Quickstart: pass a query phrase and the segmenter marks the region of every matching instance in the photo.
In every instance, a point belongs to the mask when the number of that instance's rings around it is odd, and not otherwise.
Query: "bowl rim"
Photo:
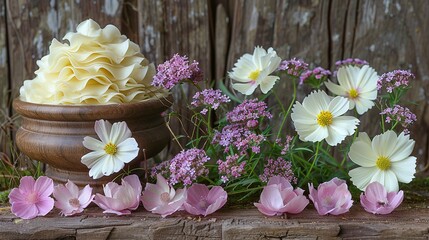
[[[75,121],[80,120],[84,121],[91,120],[106,119],[133,118],[143,116],[157,115],[169,108],[173,102],[173,98],[171,94],[164,97],[154,97],[137,102],[127,103],[99,104],[64,105],[46,104],[33,103],[24,101],[18,97],[13,100],[13,109],[24,117],[42,120],[68,120]]]

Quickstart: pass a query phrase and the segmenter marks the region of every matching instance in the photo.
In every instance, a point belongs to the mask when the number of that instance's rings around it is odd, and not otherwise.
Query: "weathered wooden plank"
[[[34,78],[34,72],[37,68],[36,61],[47,53],[50,41],[54,35],[53,26],[48,24],[49,14],[55,7],[54,2],[44,1],[23,1],[25,0],[14,1],[6,0],[7,15],[9,51],[10,77],[12,81],[10,86],[13,92],[17,92],[22,84],[23,80]]]
[[[139,23],[140,45],[145,56],[152,62],[158,64],[163,62],[171,57],[176,53],[188,56],[191,61],[196,60],[200,63],[200,67],[204,72],[205,79],[209,79],[204,83],[208,86],[210,78],[213,76],[211,68],[211,46],[208,4],[206,1],[172,1],[174,0],[162,1],[151,0],[149,1],[138,1],[138,7],[140,16]],[[175,134],[185,136],[181,142],[182,147],[187,141],[186,136],[189,136],[194,126],[190,120],[191,114],[186,108],[195,92],[185,84],[182,88],[175,88],[172,93],[175,100],[174,108],[177,109],[181,117],[172,119],[172,129]],[[172,154],[181,149],[173,143]]]
[[[9,89],[8,51],[7,41],[6,24],[6,7],[5,0],[1,0],[0,3],[0,126],[6,126],[8,121],[9,115],[9,108],[10,104]],[[5,129],[0,129],[0,152],[6,152],[8,143],[7,135],[8,131]]]
[[[224,209],[210,216],[201,218],[188,215],[183,212],[164,218],[147,212],[140,208],[131,215],[127,216],[103,215],[100,209],[93,207],[89,208],[81,216],[62,217],[55,211],[46,216],[31,220],[20,220],[13,217],[10,213],[4,212],[0,214],[0,239],[62,239],[66,238],[75,239],[205,239],[329,239],[354,238],[358,239],[369,238],[380,238],[423,239],[428,237],[429,229],[429,208],[422,208],[418,205],[403,205],[393,213],[382,217],[365,212],[360,206],[353,206],[350,212],[339,216],[319,216],[316,211],[310,206],[301,213],[296,215],[265,217],[254,208],[246,209]]]

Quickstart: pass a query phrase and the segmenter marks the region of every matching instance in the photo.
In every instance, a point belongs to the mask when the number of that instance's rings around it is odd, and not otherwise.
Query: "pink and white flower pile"
[[[261,213],[268,216],[301,213],[311,201],[319,215],[340,215],[348,212],[354,203],[346,181],[335,177],[329,181],[317,178],[319,174],[326,178],[347,173],[344,167],[348,157],[355,165],[348,173],[352,183],[361,191],[360,202],[365,211],[375,214],[389,214],[400,205],[404,197],[399,184],[411,182],[416,171],[416,157],[411,156],[415,142],[410,137],[408,127],[418,119],[409,109],[400,105],[400,99],[409,87],[409,80],[415,77],[410,71],[396,70],[381,76],[364,60],[351,58],[337,62],[336,81],[330,81],[331,72],[321,67],[309,68],[309,64],[295,58],[282,61],[274,50],[255,47],[253,54],[244,54],[235,64],[229,75],[232,89],[238,92],[230,92],[221,82],[222,90],[208,89],[201,90],[198,85],[204,78],[197,61],[190,62],[187,57],[176,54],[169,60],[158,66],[152,85],[169,89],[184,83],[190,83],[198,89],[190,104],[193,115],[189,119],[195,127],[192,132],[180,136],[190,140],[180,152],[171,159],[155,165],[150,173],[157,183],[147,183],[143,189],[139,179],[135,174],[123,178],[121,184],[109,182],[103,188],[104,194],[92,194],[92,188],[88,185],[81,190],[71,181],[55,187],[51,179],[43,176],[36,180],[30,177],[22,177],[20,186],[12,190],[9,196],[13,214],[21,218],[28,219],[46,215],[55,205],[65,217],[80,214],[92,202],[102,208],[104,213],[126,215],[137,209],[141,203],[146,211],[166,217],[183,210],[193,215],[210,215],[225,205],[229,194],[243,194],[244,198],[261,191],[259,202],[253,204]],[[99,140],[91,137],[85,137],[82,144],[91,151],[83,156],[81,162],[89,168],[89,175],[95,179],[119,172],[128,163],[138,156],[140,149],[130,130],[125,122],[111,123],[99,119],[94,127]],[[380,110],[382,132],[371,139],[367,133],[358,131],[363,115],[375,106]],[[294,91],[289,106],[283,106],[284,95],[273,88],[282,74],[291,77]],[[342,162],[333,156],[331,146],[348,145]],[[298,102],[297,88],[304,84],[313,88],[310,94]],[[268,95],[241,100],[236,95],[252,95],[256,90]],[[218,115],[232,101],[236,102],[235,107],[225,115]],[[307,199],[303,189],[291,186],[297,183],[308,186],[309,194]],[[297,134],[292,136],[286,135],[285,130],[289,125],[294,127]],[[268,122],[275,117],[281,120],[280,126],[270,126]],[[324,167],[332,165],[331,172],[324,174]],[[277,103],[265,99],[272,93]],[[394,131],[397,127],[404,128],[400,135]],[[170,118],[177,117],[175,112],[165,114]],[[271,114],[271,109],[277,109],[279,113]],[[318,169],[317,176],[312,176],[314,169]],[[326,87],[330,93],[323,91],[320,87]],[[320,183],[316,189],[312,184]],[[210,183],[210,187],[200,183]]]

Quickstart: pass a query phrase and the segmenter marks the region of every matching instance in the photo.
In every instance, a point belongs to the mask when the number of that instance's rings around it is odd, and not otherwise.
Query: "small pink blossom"
[[[55,207],[61,210],[61,214],[65,216],[71,216],[81,212],[91,203],[95,196],[92,193],[92,189],[88,184],[81,190],[70,180],[64,185],[60,184],[54,187],[53,196],[56,198]]]
[[[302,60],[294,58],[291,59],[282,61],[279,67],[278,66],[278,71],[286,71],[289,75],[297,77],[300,77],[301,73],[307,70],[309,65]]]
[[[238,161],[240,160],[240,156],[236,154],[234,154],[234,155],[226,157],[226,161],[220,160],[217,161],[219,174],[221,175],[221,179],[224,183],[232,179],[238,178],[239,177],[243,174],[245,173],[245,169],[246,163],[245,161]]]
[[[398,192],[387,192],[383,185],[378,182],[373,182],[367,186],[364,193],[361,194],[360,199],[361,204],[367,212],[375,214],[389,214],[401,204],[404,198],[404,194],[402,190]]]
[[[286,178],[277,176],[275,176],[270,178],[267,186],[262,191],[259,203],[254,203],[258,210],[265,215],[269,216],[280,215],[287,213],[296,214],[301,212],[308,205],[309,201],[303,194],[305,191],[300,188],[294,189]]]
[[[180,56],[179,54],[175,54],[170,60],[168,60],[163,63],[158,65],[156,74],[153,79],[152,86],[163,87],[167,89],[171,89],[176,85],[181,83],[187,80],[194,82],[196,84],[203,80],[203,74],[199,67],[199,63],[195,61],[190,63],[187,56]]]
[[[264,168],[263,172],[259,177],[262,182],[268,182],[271,177],[275,176],[279,176],[283,177],[289,182],[297,183],[297,179],[294,175],[293,171],[292,170],[292,162],[279,157],[280,158],[274,159],[268,159],[267,163],[265,165],[264,163]]]
[[[349,211],[354,201],[351,198],[351,194],[345,181],[337,178],[335,178],[327,182],[325,182],[319,185],[317,190],[315,190],[312,183],[309,184],[309,189],[310,193],[309,197],[312,201],[320,216],[321,215],[331,214],[334,215],[338,215]]]
[[[11,209],[12,213],[19,217],[23,219],[30,219],[34,218],[38,216],[44,216],[52,210],[54,206],[54,199],[50,197],[54,189],[53,182],[50,178],[43,176],[39,177],[35,182],[34,177],[26,176],[21,178],[19,187],[12,189],[9,195],[9,201],[12,206]]]
[[[191,214],[196,215],[202,215],[206,216],[213,213],[219,209],[224,206],[227,201],[227,193],[222,187],[218,186],[213,187],[209,190],[207,186],[203,184],[193,184],[187,191],[187,199],[183,206],[186,211]]]
[[[167,181],[161,174],[157,174],[157,183],[155,184],[147,183],[142,195],[141,200],[145,209],[153,213],[159,214],[163,217],[170,215],[177,211],[181,209],[183,205],[187,198],[187,193],[186,188],[175,191],[173,187],[170,187]]]
[[[100,208],[104,209],[103,213],[111,213],[119,215],[126,215],[131,213],[131,210],[137,209],[139,205],[142,189],[142,187],[138,177],[135,175],[130,175],[122,179],[122,185],[118,185],[118,184],[114,182],[110,182],[104,186],[104,196],[97,193],[93,202],[97,204]]]
[[[167,177],[167,181],[169,185],[173,186],[179,183],[183,184],[184,186],[191,185],[198,177],[207,175],[209,171],[204,164],[210,160],[210,159],[204,150],[196,148],[190,148],[192,149],[183,150],[179,153],[172,159],[168,161],[165,161],[153,168],[151,172],[152,177],[154,177],[159,173]]]

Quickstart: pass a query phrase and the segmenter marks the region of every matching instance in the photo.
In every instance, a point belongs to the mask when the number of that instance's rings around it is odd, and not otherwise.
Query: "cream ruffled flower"
[[[369,65],[365,65],[361,68],[354,66],[343,66],[338,70],[337,77],[339,85],[335,84],[330,81],[326,82],[325,84],[329,91],[339,96],[343,96],[347,98],[350,102],[350,109],[356,108],[357,112],[361,115],[370,109],[374,106],[374,101],[377,97],[377,84],[378,76],[374,69],[368,66]]]
[[[414,177],[416,165],[416,157],[410,155],[413,150],[415,142],[402,132],[399,136],[393,131],[389,130],[382,134],[374,137],[372,142],[366,133],[360,133],[358,138],[352,144],[348,155],[353,162],[361,166],[350,171],[349,174],[354,185],[363,191],[371,183],[376,181],[380,183],[385,187],[387,192],[397,192],[399,189],[398,182],[410,183]]]
[[[268,49],[268,52],[261,47],[255,47],[253,55],[249,54],[245,54],[236,62],[234,66],[235,66],[229,74],[229,77],[237,82],[232,84],[232,87],[243,94],[247,95],[251,95],[259,85],[264,94],[271,90],[275,83],[279,78],[278,76],[268,76],[277,69],[281,62],[281,58],[277,56],[276,52],[271,48]]]
[[[108,121],[100,120],[95,122],[95,130],[101,141],[88,136],[84,138],[83,145],[93,151],[81,157],[81,162],[90,168],[89,176],[97,179],[103,176],[108,176],[115,172],[119,171],[124,167],[125,163],[128,163],[137,157],[139,150],[138,145],[135,139],[131,137],[132,133],[125,122],[118,122],[111,125]]]
[[[349,110],[349,104],[346,98],[338,96],[334,98],[329,97],[324,91],[314,91],[304,99],[302,104],[298,102],[294,105],[291,116],[296,130],[298,133],[300,140],[305,141],[317,142],[325,139],[329,145],[334,146],[343,141],[345,137],[353,134],[359,122],[357,118],[350,116],[341,116]]]
[[[119,29],[112,25],[101,28],[93,19],[88,19],[78,25],[76,31],[67,33],[64,38],[67,42],[62,43],[54,38],[49,48],[49,54],[36,62],[39,68],[36,72],[36,77],[31,80],[26,80],[20,90],[20,97],[23,101],[42,104],[105,104],[137,102],[154,97],[161,97],[166,95],[166,91],[150,85],[155,73],[155,68],[141,52],[139,46],[120,33]]]

